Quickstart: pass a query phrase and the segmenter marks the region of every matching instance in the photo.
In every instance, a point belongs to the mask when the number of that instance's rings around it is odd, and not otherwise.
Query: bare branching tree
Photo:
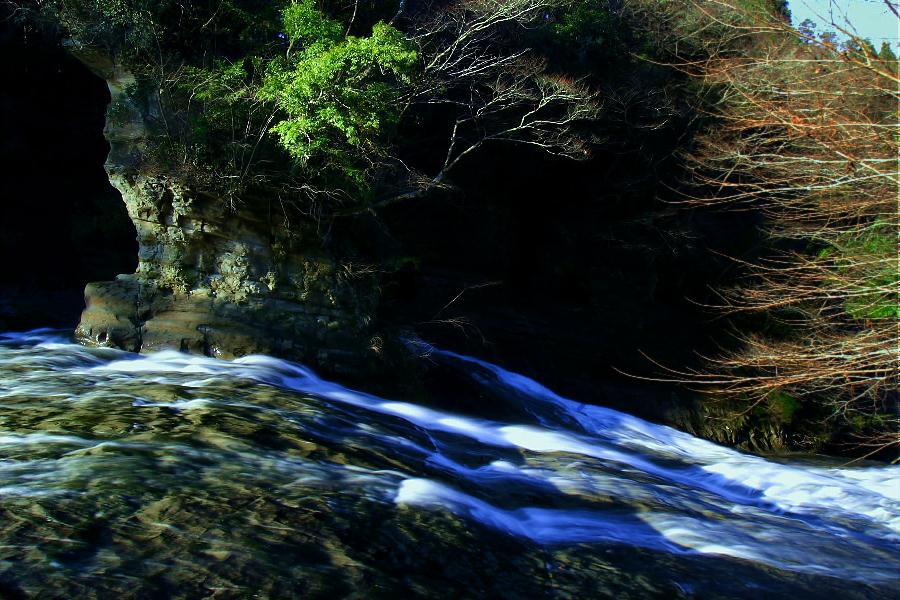
[[[460,0],[444,10],[428,14],[415,29],[421,32],[417,38],[425,60],[423,76],[419,85],[410,93],[409,103],[441,105],[454,108],[455,117],[448,141],[445,159],[439,171],[423,180],[426,187],[442,184],[460,161],[489,142],[507,142],[529,145],[550,153],[575,159],[584,159],[588,154],[587,142],[579,131],[579,125],[596,117],[599,110],[596,94],[580,82],[548,72],[546,62],[515,42],[515,36],[526,28],[535,26],[553,10],[567,4],[567,0]]]
[[[898,410],[900,378],[900,282],[898,190],[900,183],[898,121],[900,97],[897,61],[883,59],[848,24],[831,24],[846,37],[842,43],[795,29],[782,16],[751,10],[733,0],[681,1],[668,13],[645,14],[659,31],[667,31],[676,67],[686,70],[708,87],[714,100],[703,108],[714,117],[715,126],[699,139],[688,157],[694,181],[685,202],[690,205],[724,205],[761,210],[766,215],[772,239],[785,250],[749,267],[748,285],[724,293],[724,310],[762,312],[783,323],[791,335],[744,337],[743,350],[712,360],[709,372],[684,374],[683,380],[707,385],[718,393],[746,401],[749,408],[767,400],[775,392],[792,394],[800,400],[826,402],[834,417],[856,423],[871,436],[865,443],[881,448],[900,445]]]

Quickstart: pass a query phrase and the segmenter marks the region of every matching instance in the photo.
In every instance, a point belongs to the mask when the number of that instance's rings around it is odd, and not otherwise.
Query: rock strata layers
[[[142,352],[172,349],[224,358],[254,353],[267,353],[294,359],[330,372],[359,372],[377,356],[382,344],[371,323],[378,297],[378,281],[373,271],[333,256],[321,248],[321,240],[311,225],[289,221],[276,198],[244,197],[234,204],[189,185],[172,175],[149,172],[141,162],[147,139],[150,102],[137,102],[132,95],[134,79],[101,54],[80,50],[78,57],[106,80],[112,97],[105,132],[111,147],[106,167],[111,184],[118,190],[137,232],[139,251],[137,272],[118,276],[115,281],[89,283],[85,291],[86,306],[75,336],[85,343]]]

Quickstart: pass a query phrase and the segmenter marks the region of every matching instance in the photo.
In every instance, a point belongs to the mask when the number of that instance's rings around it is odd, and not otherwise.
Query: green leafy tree
[[[385,135],[396,125],[400,115],[400,98],[418,68],[418,53],[410,41],[399,30],[383,22],[376,22],[369,37],[345,36],[341,25],[316,9],[312,0],[302,0],[285,9],[284,24],[289,46],[285,56],[271,61],[267,66],[259,97],[274,104],[282,115],[271,128],[283,146],[298,163],[308,168],[340,171],[348,179],[361,188],[367,184],[364,165],[384,156]]]
[[[274,182],[328,195],[361,198],[367,194],[374,166],[386,156],[389,138],[403,108],[400,99],[419,66],[417,50],[401,31],[383,22],[375,22],[368,36],[346,35],[346,27],[320,10],[313,0],[299,0],[286,5],[268,43],[253,45],[235,58],[220,57],[207,66],[184,65],[166,79],[173,83],[168,99],[169,114],[181,113],[184,128],[167,131],[161,147],[177,145],[182,153],[163,152],[181,161],[213,166],[236,184],[236,194],[249,183]],[[289,183],[298,177],[303,183]]]

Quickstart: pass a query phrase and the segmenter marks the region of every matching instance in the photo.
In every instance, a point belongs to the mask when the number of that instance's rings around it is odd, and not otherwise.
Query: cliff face
[[[381,340],[372,327],[372,316],[378,300],[378,282],[373,272],[332,256],[321,248],[320,238],[310,224],[289,223],[276,198],[243,197],[237,207],[166,174],[147,173],[141,160],[148,133],[147,120],[154,117],[151,102],[136,102],[126,91],[134,80],[111,63],[107,56],[81,51],[78,57],[106,80],[112,97],[105,132],[111,148],[106,165],[111,184],[118,190],[138,234],[138,266],[135,273],[119,275],[114,281],[89,283],[85,291],[86,306],[75,334],[81,342],[143,352],[168,348],[226,358],[253,353],[268,353],[295,359],[329,372],[364,373],[381,350]]]

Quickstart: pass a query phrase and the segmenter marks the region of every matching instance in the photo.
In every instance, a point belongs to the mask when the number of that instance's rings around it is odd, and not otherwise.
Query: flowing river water
[[[533,380],[475,359],[433,349],[432,357],[472,380],[479,397],[459,399],[469,414],[377,397],[324,380],[300,365],[260,355],[227,362],[172,352],[143,355],[78,346],[61,332],[43,331],[0,335],[0,597],[81,598],[396,598],[400,596],[450,598],[755,598],[792,597],[892,598],[900,587],[900,466],[836,467],[808,461],[777,461],[744,454],[619,412],[562,398]]]

